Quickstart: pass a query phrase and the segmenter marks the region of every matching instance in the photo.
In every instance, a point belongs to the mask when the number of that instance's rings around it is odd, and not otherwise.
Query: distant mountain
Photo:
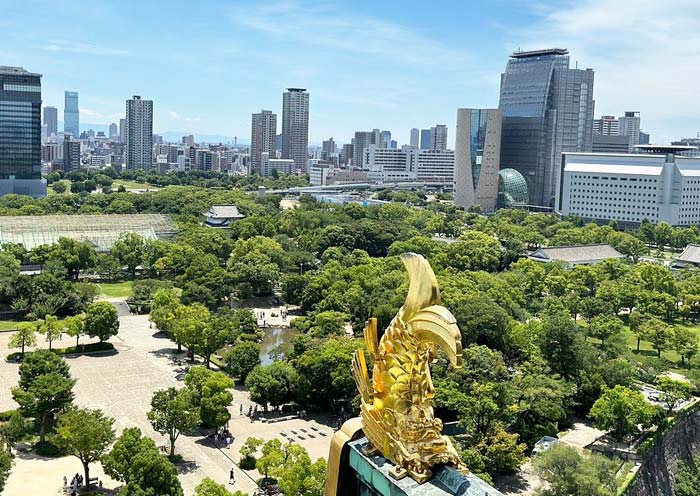
[[[223,135],[201,134],[194,133],[196,143],[201,143],[216,144],[221,143],[226,144],[235,142],[233,137]],[[109,134],[109,124],[104,124],[84,123],[80,122],[80,132],[92,130],[96,133],[102,131],[107,137]],[[166,142],[177,143],[181,143],[182,137],[193,133],[189,132],[167,131],[169,132],[154,133],[161,135]],[[250,142],[250,138],[238,138],[237,145],[249,146]],[[58,121],[58,129],[62,131],[64,127],[62,121]]]
[[[207,143],[214,144],[221,143],[225,144],[234,142],[234,137],[221,135],[200,134],[194,133],[195,143]],[[181,143],[182,137],[193,133],[168,131],[169,132],[155,133],[161,135],[166,142]],[[237,145],[249,145],[249,139],[237,138]]]

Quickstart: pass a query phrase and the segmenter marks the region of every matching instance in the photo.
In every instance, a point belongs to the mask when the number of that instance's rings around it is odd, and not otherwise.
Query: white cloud
[[[82,108],[82,106],[79,110],[79,111],[82,116],[86,116],[92,118],[97,118],[101,119],[105,117],[100,113],[96,111],[86,108]]]
[[[171,119],[178,121],[189,122],[194,122],[202,120],[198,117],[184,117],[173,111],[168,111],[168,114]]]
[[[652,141],[663,141],[682,137],[676,133],[683,133],[682,126],[674,128],[674,120],[686,122],[700,114],[700,101],[697,97],[696,86],[700,76],[700,14],[696,0],[618,0],[613,2],[606,0],[584,0],[557,6],[544,3],[531,4],[534,11],[542,16],[542,22],[519,33],[518,43],[524,49],[560,46],[570,49],[572,64],[580,60],[579,67],[592,67],[595,71],[595,83],[596,115],[607,114],[619,115],[626,110],[639,110],[642,116],[642,128],[652,132]],[[700,120],[696,129],[686,129],[688,134],[694,134],[700,127]]]
[[[231,9],[230,19],[235,23],[281,40],[317,46],[350,53],[387,57],[387,62],[400,62],[428,64],[457,63],[465,59],[465,52],[457,52],[409,27],[380,18],[357,15],[350,16],[347,11],[338,8],[327,1],[289,0],[281,0],[269,2],[240,3]]]
[[[46,45],[40,46],[44,50],[54,52],[61,52],[108,56],[120,56],[129,55],[128,51],[120,49],[115,49],[99,46],[94,44],[61,40],[49,40]]]

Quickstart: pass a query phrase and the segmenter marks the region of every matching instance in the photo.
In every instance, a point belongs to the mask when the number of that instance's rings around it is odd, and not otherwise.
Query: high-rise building
[[[393,140],[392,141],[392,136],[390,131],[381,131],[381,137],[384,144],[387,148],[397,148],[392,146],[393,143],[397,143]]]
[[[78,92],[69,91],[65,91],[64,96],[64,132],[71,135],[75,138],[80,138],[79,112],[79,105],[78,101],[79,97]]]
[[[619,135],[629,137],[629,151],[633,152],[633,147],[639,144],[639,137],[641,121],[640,112],[632,111],[626,111],[624,116],[623,116],[618,119],[619,125]]]
[[[119,137],[119,133],[118,128],[116,123],[111,123],[109,127],[109,138],[113,140],[117,139]]]
[[[501,138],[501,112],[497,109],[474,109],[462,108],[457,111],[455,137],[454,201],[457,206],[467,209],[473,206],[479,206],[484,211],[494,211],[497,207]]]
[[[351,164],[353,158],[354,150],[354,143],[348,143],[344,144],[340,153],[340,164],[346,166]]]
[[[125,143],[126,141],[126,119],[120,119],[119,122],[119,138],[120,142]]]
[[[58,135],[58,130],[57,107],[48,106],[44,108],[43,113],[44,123],[47,127],[47,137],[56,136]]]
[[[126,101],[126,168],[131,170],[136,169],[143,169],[147,170],[151,168],[153,160],[153,104],[152,100],[143,100],[139,95],[134,95],[133,98]]]
[[[70,135],[65,135],[63,145],[63,172],[69,172],[79,170],[81,163],[81,143]]]
[[[605,115],[598,119],[593,120],[593,135],[612,136],[619,136],[619,126],[618,119],[613,116]]]
[[[641,145],[650,143],[650,137],[649,133],[646,133],[642,131],[640,131],[639,136],[639,144]]]
[[[298,88],[288,88],[283,97],[282,136],[283,134],[282,147],[282,158],[293,160],[296,168],[305,171],[308,154],[309,99],[309,94],[306,89]]]
[[[276,114],[268,110],[261,110],[261,112],[252,114],[251,141],[250,153],[251,161],[251,172],[255,172],[262,175],[262,153],[268,153],[268,157],[275,157],[275,140],[277,129]]]
[[[195,142],[195,138],[194,135],[190,134],[182,137],[182,144],[183,144],[190,147],[194,146]]]
[[[447,126],[438,124],[430,129],[430,145],[429,149],[434,150],[447,150]]]
[[[0,66],[0,195],[14,193],[37,197],[46,195],[46,182],[41,179],[42,150],[41,137],[41,75],[29,72],[19,67]]]
[[[420,130],[416,128],[412,128],[410,131],[410,146],[415,147],[417,147],[416,148],[420,146]]]
[[[420,149],[425,150],[430,149],[431,147],[431,129],[424,129],[420,131]]]
[[[352,165],[355,167],[364,167],[364,162],[363,155],[366,148],[370,145],[376,145],[380,148],[387,148],[386,143],[383,139],[382,133],[379,129],[375,129],[372,131],[357,131],[353,140],[353,154]]]
[[[332,136],[327,140],[323,141],[322,146],[321,155],[321,159],[325,161],[329,160],[332,155],[337,153],[337,146]]]
[[[499,108],[503,116],[500,164],[501,168],[512,168],[520,172],[528,182],[530,202],[535,205],[552,206],[560,175],[563,152],[591,151],[594,104],[593,96],[594,70],[570,69],[568,50],[555,48],[525,52],[516,52],[511,55],[501,79]]]

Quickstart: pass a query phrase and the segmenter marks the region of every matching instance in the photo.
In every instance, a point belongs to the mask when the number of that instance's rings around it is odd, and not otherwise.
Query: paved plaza
[[[162,446],[167,445],[167,438],[153,431],[146,417],[153,391],[173,386],[181,387],[187,364],[182,355],[177,355],[175,344],[149,327],[148,316],[120,316],[120,334],[111,340],[117,350],[113,353],[89,356],[67,357],[73,377],[77,380],[75,388],[76,402],[80,407],[99,408],[116,420],[115,427],[118,434],[123,428],[136,426]],[[245,414],[251,404],[247,392],[238,387],[234,392],[234,403],[231,407],[232,417],[229,428],[235,439],[230,449],[217,449],[202,435],[180,436],[176,443],[176,453],[183,456],[184,462],[178,466],[185,495],[193,494],[195,486],[206,476],[233,489],[252,494],[256,487],[253,479],[259,476],[256,471],[244,472],[233,464],[239,459],[238,450],[249,435],[266,439],[278,438],[284,442],[291,440],[305,447],[313,459],[327,456],[333,430],[330,422],[296,419],[272,423],[251,420],[240,412],[241,403]],[[4,493],[10,496],[32,494],[61,494],[63,475],[72,476],[77,470],[74,465],[80,465],[77,459],[72,457],[55,460],[45,460],[32,455],[17,456]],[[0,410],[17,408],[9,391],[18,381],[18,365],[0,360]],[[0,333],[0,352],[4,358],[10,351],[6,345],[12,333]],[[233,466],[237,480],[234,486],[228,485],[229,471]],[[37,479],[32,477],[40,476],[42,488],[34,488]],[[101,477],[101,468],[96,466],[90,470]],[[57,346],[67,346],[71,338],[66,338]],[[115,487],[110,480],[105,487]],[[40,347],[46,347],[40,336]]]

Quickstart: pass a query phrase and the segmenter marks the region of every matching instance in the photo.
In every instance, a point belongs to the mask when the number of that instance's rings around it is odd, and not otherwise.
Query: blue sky
[[[700,11],[695,0],[584,0],[571,1],[488,0],[392,0],[148,1],[0,0],[3,15],[0,19],[0,65],[18,65],[43,74],[43,104],[57,106],[61,120],[64,90],[80,91],[81,122],[109,124],[124,114],[124,100],[134,93],[154,101],[156,132],[178,131],[250,137],[250,114],[264,108],[281,113],[281,93],[285,87],[307,87],[311,94],[310,140],[316,143],[330,136],[347,143],[354,131],[375,128],[390,129],[400,143],[407,142],[410,128],[446,123],[452,140],[457,107],[497,107],[499,78],[511,50],[554,46],[570,48],[572,61],[595,69],[596,116],[638,109],[642,114],[642,125],[656,143],[700,132],[700,101],[696,90],[700,76]]]

